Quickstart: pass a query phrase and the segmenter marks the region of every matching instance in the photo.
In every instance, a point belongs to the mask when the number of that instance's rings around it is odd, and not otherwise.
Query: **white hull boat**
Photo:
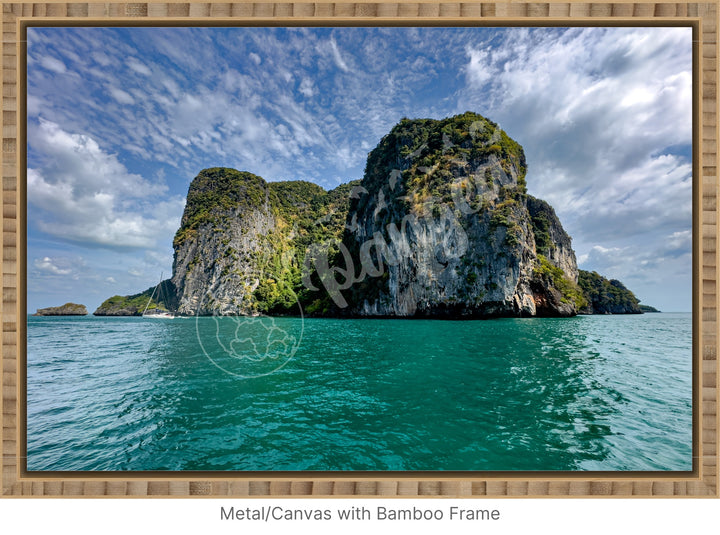
[[[149,309],[150,305],[155,294],[159,290],[162,292],[161,286],[162,282],[162,272],[161,274],[160,281],[153,291],[142,315],[143,318],[156,319],[174,319],[175,315],[171,312],[167,310],[158,309],[158,308]]]

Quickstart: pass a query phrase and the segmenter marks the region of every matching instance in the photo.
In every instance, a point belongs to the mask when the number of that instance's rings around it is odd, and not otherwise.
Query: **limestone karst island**
[[[301,308],[305,316],[482,318],[642,313],[638,300],[621,282],[578,269],[571,241],[551,205],[526,193],[526,162],[522,147],[488,119],[470,112],[446,119],[402,119],[369,154],[363,178],[327,191],[313,183],[302,181],[268,182],[254,174],[221,167],[202,170],[190,185],[181,225],[174,238],[173,276],[155,287],[134,295],[109,297],[93,314],[97,315],[141,315],[152,295],[152,307],[182,315],[296,315]]]
[[[87,308],[83,305],[69,302],[61,306],[42,308],[36,310],[35,316],[84,316],[88,314]]]

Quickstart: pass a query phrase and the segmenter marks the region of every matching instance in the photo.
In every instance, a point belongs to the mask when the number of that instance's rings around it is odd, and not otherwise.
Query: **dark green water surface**
[[[404,320],[343,320],[280,318],[190,318],[167,320],[132,318],[28,318],[28,470],[503,470],[691,470],[691,315],[662,313],[631,316],[594,316],[565,319],[508,319],[480,321]]]

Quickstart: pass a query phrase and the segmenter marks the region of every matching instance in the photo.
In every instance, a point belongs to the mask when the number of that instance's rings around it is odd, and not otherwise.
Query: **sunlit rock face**
[[[492,317],[497,316],[566,316],[575,314],[580,304],[576,299],[578,270],[570,239],[549,204],[526,194],[525,183],[526,162],[522,148],[492,122],[476,114],[468,113],[443,120],[401,120],[369,155],[360,193],[351,203],[344,243],[351,253],[357,273],[363,265],[364,280],[345,291],[349,314],[364,316]]]

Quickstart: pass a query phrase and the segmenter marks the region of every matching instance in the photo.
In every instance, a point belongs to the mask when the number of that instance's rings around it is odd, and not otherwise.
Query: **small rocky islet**
[[[88,311],[85,305],[69,302],[60,306],[36,309],[37,310],[34,316],[83,316],[88,315]]]
[[[370,153],[362,180],[351,181],[329,191],[307,181],[268,182],[252,173],[226,168],[203,169],[190,184],[184,213],[173,243],[174,257],[172,278],[162,281],[153,305],[184,315],[296,315],[300,305],[305,316],[332,317],[417,317],[434,318],[567,317],[579,314],[642,314],[644,305],[619,281],[607,279],[596,272],[579,271],[570,239],[551,205],[528,194],[525,180],[527,165],[522,147],[490,120],[472,112],[444,119],[401,119]],[[100,316],[141,314],[156,288],[135,295],[110,297],[93,314]]]

